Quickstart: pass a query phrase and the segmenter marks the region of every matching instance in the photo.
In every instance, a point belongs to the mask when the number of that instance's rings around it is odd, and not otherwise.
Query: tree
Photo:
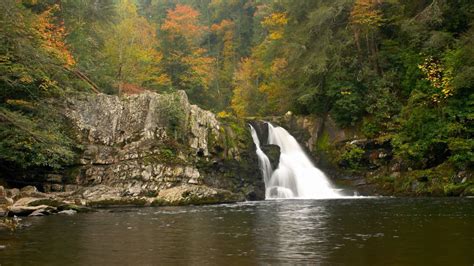
[[[241,63],[238,70],[235,74],[234,79],[234,86],[232,102],[232,108],[238,116],[242,117],[261,114],[261,109],[265,104],[265,99],[263,94],[259,92],[258,87],[259,89],[260,75],[259,71],[261,65],[260,63],[250,58],[244,58]]]
[[[108,33],[104,46],[104,59],[107,60],[110,73],[117,81],[118,92],[121,93],[122,87],[125,83],[129,83],[156,88],[167,85],[169,81],[168,77],[161,73],[159,64],[163,57],[161,53],[156,50],[158,45],[156,37],[156,29],[145,18],[138,16],[136,6],[129,0],[121,0],[118,5],[117,9],[119,17],[119,21]]]
[[[205,94],[209,87],[212,79],[213,58],[206,56],[206,49],[199,46],[205,32],[209,29],[199,23],[199,12],[189,6],[178,4],[174,9],[168,10],[166,18],[161,26],[162,37],[161,47],[163,51],[164,57],[163,63],[166,74],[170,77],[173,88],[186,90],[191,100],[198,103],[205,104],[209,97]]]
[[[74,157],[72,141],[63,133],[64,129],[59,117],[51,110],[51,106],[44,104],[46,98],[60,97],[70,91],[69,85],[70,77],[64,67],[72,67],[75,62],[64,40],[67,31],[62,24],[55,19],[56,6],[50,6],[36,13],[26,7],[18,1],[10,0],[0,1],[0,58],[0,169],[2,173],[8,173],[16,170],[31,167],[60,168],[64,164],[73,162]]]
[[[222,110],[229,106],[232,90],[232,80],[236,66],[237,57],[234,37],[235,27],[235,23],[229,20],[225,19],[220,22],[212,25],[211,30],[215,39],[215,46],[216,52],[214,56],[215,58],[215,69],[216,73],[211,90],[211,92],[215,95],[216,99],[217,110]]]

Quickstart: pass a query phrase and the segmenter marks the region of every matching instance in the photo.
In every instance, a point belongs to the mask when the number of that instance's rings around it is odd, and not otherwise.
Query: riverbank
[[[91,211],[95,208],[106,207],[129,206],[172,206],[213,204],[222,203],[233,203],[246,200],[243,196],[226,190],[211,188],[206,186],[190,185],[183,185],[168,189],[164,189],[156,196],[126,196],[120,195],[117,189],[104,186],[98,186],[79,189],[75,191],[63,192],[54,192],[46,193],[40,192],[33,186],[27,186],[20,189],[6,189],[0,186],[0,217],[44,216],[56,214],[63,214],[70,215],[80,212],[87,212]],[[14,228],[15,224],[6,222],[0,223],[0,226]]]

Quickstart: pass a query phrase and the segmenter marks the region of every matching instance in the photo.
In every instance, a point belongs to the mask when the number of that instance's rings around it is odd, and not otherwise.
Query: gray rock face
[[[79,138],[95,146],[87,148],[86,158],[94,163],[109,164],[121,159],[136,159],[140,154],[129,151],[142,147],[142,143],[152,140],[162,142],[169,139],[169,134],[179,134],[178,130],[186,131],[185,142],[193,149],[197,150],[202,149],[204,155],[208,155],[208,148],[207,143],[209,134],[217,135],[219,131],[219,124],[214,114],[189,103],[187,96],[182,90],[172,94],[160,94],[149,92],[125,97],[121,99],[117,96],[103,95],[88,95],[67,100],[66,115],[74,124],[81,133]],[[122,155],[114,158],[110,155],[117,153],[117,145]]]
[[[268,157],[272,166],[273,169],[279,168],[278,167],[280,159],[280,147],[276,145],[264,144],[266,145],[262,145],[261,148]]]
[[[120,98],[116,96],[104,95],[81,95],[67,99],[64,113],[71,123],[72,131],[83,148],[83,152],[78,159],[78,165],[68,170],[65,177],[51,176],[47,179],[57,183],[45,185],[45,191],[62,191],[81,190],[81,198],[95,202],[117,202],[121,199],[132,200],[156,197],[161,191],[175,187],[187,185],[198,186],[220,184],[215,188],[227,190],[236,193],[249,194],[254,187],[246,184],[239,184],[232,178],[232,173],[226,172],[226,161],[247,160],[255,162],[254,158],[245,158],[242,154],[246,147],[237,141],[228,141],[235,138],[235,132],[224,127],[216,118],[214,114],[189,103],[187,96],[182,90],[171,94],[160,94],[149,92]],[[217,161],[224,165],[222,174],[208,166]],[[242,171],[233,164],[231,171]],[[243,163],[244,167],[249,167],[249,163]],[[238,182],[245,183],[240,176]],[[246,187],[242,192],[240,187]],[[257,179],[261,177],[253,175]]]

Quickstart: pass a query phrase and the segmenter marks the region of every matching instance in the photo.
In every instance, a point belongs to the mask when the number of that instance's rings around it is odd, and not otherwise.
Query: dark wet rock
[[[353,180],[352,185],[357,187],[359,186],[362,186],[367,185],[367,181],[364,179],[358,179],[354,181]]]
[[[429,181],[429,177],[425,175],[423,175],[418,177],[417,176],[417,181],[419,182],[424,182],[422,183],[427,182]]]
[[[48,174],[46,177],[46,181],[49,182],[54,183],[58,183],[58,184],[63,182],[63,176],[58,174]]]
[[[280,147],[276,145],[275,145],[266,144],[261,146],[262,151],[266,154],[269,159],[273,169],[275,169],[278,167],[280,159],[280,155],[281,151],[280,152]]]
[[[268,125],[266,122],[257,120],[252,120],[248,122],[255,130],[259,139],[261,145],[267,144],[268,142]]]

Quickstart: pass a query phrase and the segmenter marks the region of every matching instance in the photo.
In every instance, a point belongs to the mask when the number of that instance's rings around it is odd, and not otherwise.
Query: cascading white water
[[[256,146],[256,151],[259,162],[260,169],[261,169],[264,180],[265,186],[267,187],[271,177],[273,170],[270,162],[268,157],[266,155],[261,149],[260,146],[260,142],[258,138],[257,134],[254,128],[250,125],[249,125],[251,130],[251,134],[254,142]]]
[[[261,168],[264,174],[266,189],[266,199],[277,198],[296,198],[313,199],[336,198],[342,197],[331,185],[324,173],[315,167],[300,146],[294,137],[281,127],[275,127],[267,122],[269,132],[268,139],[268,143],[280,146],[280,162],[277,168],[268,179],[268,168]],[[252,127],[252,136],[257,147],[257,154],[260,160],[268,160],[267,156],[261,151],[258,136]],[[260,164],[261,167],[266,164]]]

